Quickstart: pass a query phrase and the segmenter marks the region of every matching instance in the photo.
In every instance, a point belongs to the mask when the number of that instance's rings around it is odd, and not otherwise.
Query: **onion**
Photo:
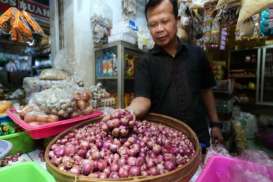
[[[169,153],[165,153],[164,155],[163,153],[164,160],[167,161],[175,161],[175,156],[173,154]]]
[[[77,154],[81,157],[84,158],[86,157],[87,151],[85,149],[82,149],[78,150]]]
[[[153,159],[148,157],[146,157],[146,161],[147,167],[151,168],[152,167],[155,165]]]
[[[120,128],[120,133],[121,137],[126,137],[128,134],[129,133],[127,129],[125,128]]]
[[[77,175],[80,174],[80,167],[78,166],[73,166],[70,170],[70,172]]]
[[[97,160],[100,159],[101,155],[100,157],[100,152],[98,151],[93,151],[91,155],[91,157],[93,160]]]
[[[128,151],[128,155],[130,156],[134,156],[138,153],[133,149],[129,149]]]
[[[66,156],[73,156],[74,155],[76,151],[74,145],[67,143],[69,144],[65,145],[64,152]]]
[[[93,169],[93,165],[90,164],[92,163],[88,160],[83,160],[80,168],[81,169],[81,173],[87,176],[88,175],[92,172],[94,168]]]
[[[60,146],[57,146],[54,150],[53,148],[54,154],[57,156],[55,157],[60,157],[64,155],[64,147]]]
[[[103,173],[105,173],[108,177],[110,175],[111,171],[110,167],[106,167],[103,171]]]
[[[110,167],[111,171],[117,172],[119,169],[119,165],[115,163],[112,163],[111,165],[111,169]]]
[[[162,174],[165,172],[165,168],[163,164],[161,163],[159,163],[159,165],[158,163],[156,167],[159,173]]]
[[[174,162],[170,161],[165,161],[164,164],[165,169],[167,169],[169,171],[173,170],[173,168],[174,170],[176,166]]]
[[[97,162],[97,166],[98,170],[103,171],[107,166],[107,162],[104,160],[100,160]]]
[[[51,161],[53,161],[51,162],[57,166],[60,166],[58,165],[62,162],[62,158],[59,158],[55,156],[53,157],[52,157]]]
[[[154,144],[152,148],[152,149],[155,154],[159,154],[161,151],[161,146],[157,144]]]
[[[111,116],[109,115],[105,115],[102,120],[102,122],[105,122],[111,119]]]
[[[103,172],[99,174],[99,178],[102,179],[106,179],[107,178],[107,174],[106,174]]]
[[[126,169],[127,168],[121,167],[118,172],[119,176],[123,178],[125,178],[129,176],[128,170]]]
[[[109,129],[107,124],[103,123],[102,124],[101,126],[102,130],[107,131],[109,130],[107,129]]]
[[[126,164],[126,159],[124,158],[120,158],[118,162],[119,165],[122,166]]]
[[[113,173],[112,171],[109,177],[113,179],[119,179],[119,177],[118,173],[114,171]]]
[[[99,173],[90,173],[88,176],[88,177],[95,178],[99,178]]]
[[[49,115],[48,116],[47,122],[55,122],[59,120],[57,119],[59,119],[57,115],[51,115],[53,114]]]
[[[119,127],[120,123],[120,120],[118,119],[113,119],[111,125],[112,123],[112,127],[115,128]]]
[[[74,161],[71,157],[65,156],[62,158],[62,162],[63,164],[65,169],[71,169],[72,168],[74,164]]]
[[[83,93],[82,91],[81,98],[81,99],[85,101],[89,101],[89,100],[91,97],[91,93],[88,91],[84,91]]]
[[[86,108],[87,104],[84,100],[81,100],[77,101],[77,106],[80,110],[84,110]]]
[[[116,151],[117,153],[118,146],[114,144],[111,144],[110,147],[111,152],[115,153]]]
[[[122,125],[127,126],[129,122],[127,118],[121,118],[120,120]]]
[[[105,143],[104,141],[102,148],[105,149],[109,149],[111,144],[110,142],[106,141]]]
[[[119,128],[114,128],[112,131],[112,135],[115,137],[119,137],[120,133],[121,132]]]
[[[50,159],[51,158],[55,157],[55,155],[53,151],[51,151],[53,150],[49,151],[48,155]]]
[[[142,166],[144,163],[144,158],[142,157],[138,157],[136,160],[136,165],[138,166]]]
[[[100,148],[104,145],[103,144],[101,140],[97,139],[96,142],[95,142],[97,147]]]
[[[135,126],[136,122],[135,120],[131,120],[130,122],[129,120],[129,127],[132,128]]]
[[[116,152],[113,156],[113,160],[116,161],[117,161],[121,158],[120,157]]]
[[[113,129],[114,128],[113,121],[114,120],[108,120],[106,123],[109,129]]]
[[[156,167],[153,167],[148,170],[148,174],[154,176],[159,174],[159,172]]]
[[[148,176],[149,175],[147,171],[141,171],[141,176]]]
[[[139,176],[141,174],[140,169],[138,166],[132,166],[129,171],[129,175],[132,176]]]
[[[132,144],[136,142],[136,138],[134,137],[129,137],[127,141],[131,143]]]
[[[80,165],[82,158],[78,155],[74,155],[73,158],[75,162],[76,165]]]
[[[128,165],[133,166],[135,166],[137,163],[137,159],[134,157],[129,157],[127,161]]]
[[[128,153],[128,148],[126,147],[120,147],[118,151],[118,153],[122,156],[129,154]]]

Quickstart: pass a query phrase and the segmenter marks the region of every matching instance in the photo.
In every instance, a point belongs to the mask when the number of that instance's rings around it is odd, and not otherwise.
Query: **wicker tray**
[[[161,175],[145,177],[133,177],[117,179],[101,179],[88,177],[80,175],[81,176],[76,176],[71,173],[65,172],[60,170],[55,166],[51,162],[48,156],[49,150],[54,143],[60,138],[64,136],[73,129],[81,127],[92,122],[98,122],[102,119],[99,118],[79,124],[71,128],[66,130],[54,138],[49,144],[46,149],[45,156],[46,165],[49,172],[55,177],[56,181],[61,182],[119,182],[117,181],[124,182],[183,182],[189,181],[193,175],[196,171],[201,161],[201,149],[196,135],[191,128],[181,121],[161,114],[149,113],[145,119],[151,122],[163,124],[172,128],[174,128],[186,134],[193,143],[195,147],[196,152],[192,159],[185,165],[174,170]]]

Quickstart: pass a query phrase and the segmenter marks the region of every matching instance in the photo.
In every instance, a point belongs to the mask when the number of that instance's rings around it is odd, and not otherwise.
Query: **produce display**
[[[16,132],[16,127],[13,122],[12,122],[8,120],[6,121],[0,122],[0,136],[12,134]]]
[[[9,101],[0,101],[0,116],[5,114],[8,109],[12,107],[12,103]]]
[[[78,82],[74,82],[76,81],[71,79],[65,80],[43,80],[38,77],[25,77],[23,81],[23,88],[25,92],[27,99],[29,99],[33,93],[40,92],[47,89],[54,87],[62,87],[66,85],[67,87],[68,85],[71,87],[80,86]]]
[[[92,112],[93,108],[91,102],[92,95],[90,91],[83,88],[77,87],[70,87],[70,85],[66,85],[68,86],[64,86],[54,87],[50,88],[38,93],[35,93],[28,103],[28,105],[18,110],[17,111],[21,118],[26,122],[33,126],[35,126],[47,123],[55,122],[61,119],[65,119],[84,114],[88,114]]]
[[[73,129],[61,138],[57,139],[55,143],[51,145],[48,154],[51,163],[61,170],[77,175],[81,175],[105,179],[106,178],[115,179],[124,178],[132,176],[154,176],[166,173],[186,164],[196,153],[194,145],[184,133],[161,124],[145,121],[137,121],[132,113],[126,110],[120,109],[113,112],[110,116],[106,116],[100,122],[87,125],[80,128]]]
[[[55,69],[47,69],[43,70],[39,76],[40,79],[43,80],[65,80],[69,79],[69,77],[68,73],[65,72],[61,70]]]
[[[92,94],[92,98],[91,103],[92,101],[92,106],[96,108],[98,107],[109,106],[114,106],[116,102],[115,103],[115,98],[110,96],[110,93],[107,92],[106,89],[104,89],[101,83],[96,84],[98,85],[94,85],[90,87],[90,90]]]
[[[21,154],[19,153],[18,153],[14,155],[6,156],[5,158],[1,159],[0,160],[0,167],[4,167],[14,162],[17,162]]]

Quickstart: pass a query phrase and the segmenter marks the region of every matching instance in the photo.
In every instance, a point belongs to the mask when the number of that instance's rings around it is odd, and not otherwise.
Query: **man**
[[[176,0],[151,0],[146,4],[145,13],[149,30],[155,43],[154,48],[144,55],[142,59],[138,62],[135,77],[135,91],[136,97],[131,103],[127,109],[134,112],[137,117],[143,117],[148,111],[168,115],[180,119],[189,125],[197,134],[200,142],[209,147],[210,139],[208,128],[207,115],[209,116],[211,129],[211,134],[213,141],[223,142],[223,138],[221,132],[221,124],[218,118],[215,106],[215,102],[211,88],[215,83],[214,78],[205,55],[201,48],[184,44],[176,37],[177,29],[177,4]]]

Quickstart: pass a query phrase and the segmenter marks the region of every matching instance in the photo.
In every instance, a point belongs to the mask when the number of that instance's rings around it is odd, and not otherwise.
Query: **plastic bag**
[[[238,158],[248,162],[239,162],[232,166],[230,170],[230,178],[234,181],[255,182],[259,181],[260,182],[271,182],[273,179],[273,162],[268,156],[265,152],[258,150],[244,150]]]
[[[256,165],[242,164],[238,164],[231,167],[229,172],[230,176],[229,177],[230,181],[243,182],[272,182],[272,179],[271,179],[268,171],[267,168],[258,168],[254,166]],[[248,169],[251,168],[252,170]]]
[[[258,150],[246,150],[244,151],[243,151],[239,157],[241,159],[253,162],[270,167],[272,167],[273,170],[273,160],[271,159],[270,158],[264,151]]]
[[[268,36],[273,35],[273,8],[269,8],[261,12],[260,25],[260,30],[263,35],[267,35]]]
[[[239,38],[246,37],[251,37],[253,36],[255,27],[254,22],[252,18],[251,18],[247,20],[241,24],[238,25],[237,30]]]
[[[230,156],[229,152],[227,150],[223,145],[219,144],[215,145],[211,145],[207,150],[206,159],[205,157],[204,164],[206,164],[209,159],[214,156],[220,155],[225,156]]]
[[[239,14],[238,23],[236,24],[240,24],[242,23],[249,18],[254,15],[258,13],[262,10],[268,7],[268,6],[273,4],[272,0],[242,0],[242,7]]]
[[[46,69],[42,71],[39,77],[42,80],[67,80],[69,77],[69,75],[65,72],[61,70],[55,69]]]
[[[112,27],[112,11],[110,7],[102,1],[94,0],[91,2],[92,6],[90,9],[91,12],[93,12],[93,14],[91,17],[91,27],[93,34],[93,41],[95,46],[99,46],[103,44],[108,43],[108,37],[110,34]]]
[[[27,21],[28,23],[34,31],[36,33],[43,35],[44,33],[43,29],[42,29],[38,23],[32,18],[28,12],[24,11],[22,11],[23,18],[24,17]]]
[[[241,1],[239,0],[219,0],[217,4],[216,9],[221,9],[225,7],[226,6],[227,6],[232,3],[239,2]]]
[[[32,32],[30,26],[29,26],[27,21],[24,18],[21,12],[18,10],[17,12],[16,10],[15,18],[12,24],[12,29],[14,29],[17,33],[22,35],[22,38],[25,40],[23,41],[31,40],[32,38]],[[21,42],[21,40],[19,39],[17,39],[18,40]],[[16,38],[15,40],[16,41]]]
[[[240,112],[240,113],[236,118],[235,116],[234,120],[240,122],[241,125],[245,132],[246,138],[251,139],[253,139],[254,138],[257,131],[257,122],[256,118],[253,114],[244,112]]]
[[[49,114],[54,114],[60,116],[64,118],[68,117],[72,112],[75,104],[72,101],[73,98],[72,93],[67,90],[66,89],[66,93],[63,89],[57,88],[52,88],[43,91],[39,93],[34,94],[33,98],[30,101],[30,103],[34,103],[38,105],[41,109],[43,111]]]
[[[11,19],[13,19],[15,18],[13,18],[18,10],[15,8],[9,8],[8,10],[3,13],[0,17],[0,29],[5,32],[8,33],[10,29],[11,25],[10,23]],[[15,20],[11,20],[13,21]]]
[[[122,10],[123,16],[125,19],[129,19],[136,16],[137,8],[136,0],[122,0]]]

